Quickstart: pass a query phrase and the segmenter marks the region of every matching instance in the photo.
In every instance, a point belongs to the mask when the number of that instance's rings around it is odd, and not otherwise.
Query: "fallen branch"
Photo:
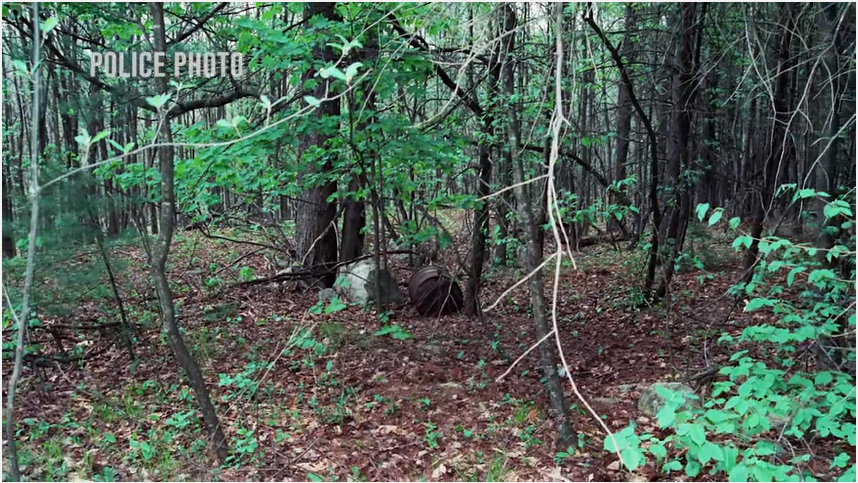
[[[78,356],[71,357],[61,356],[47,356],[36,354],[26,354],[24,357],[24,361],[33,367],[56,367],[56,364],[66,364],[80,362],[97,357],[107,352],[114,344],[116,340],[113,340],[102,349]]]

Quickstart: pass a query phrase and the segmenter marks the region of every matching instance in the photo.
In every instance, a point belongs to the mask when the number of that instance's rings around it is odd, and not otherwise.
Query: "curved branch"
[[[477,99],[467,94],[438,64],[434,64],[436,72],[442,82],[456,95],[462,99],[462,100],[475,115],[479,116],[483,116],[483,110]],[[404,40],[408,41],[409,45],[417,49],[426,52],[430,52],[429,47],[425,40],[414,34],[407,32],[401,25],[395,16],[392,12],[387,15],[391,20],[391,24],[393,28],[400,36]]]
[[[583,18],[609,51],[615,63],[628,90],[630,101],[645,127],[650,141],[651,173],[652,182],[650,188],[650,199],[656,227],[661,224],[661,214],[658,207],[657,190],[657,176],[658,170],[657,137],[651,121],[641,106],[636,95],[626,67],[619,52],[596,23],[593,18],[593,4],[588,2],[584,12]]]

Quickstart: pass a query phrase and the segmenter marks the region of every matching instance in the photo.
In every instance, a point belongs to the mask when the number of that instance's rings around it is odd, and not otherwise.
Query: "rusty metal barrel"
[[[429,266],[421,269],[414,273],[409,283],[409,296],[420,314],[424,316],[433,316],[444,315],[459,312],[463,307],[463,295],[459,286],[443,268],[435,266]]]

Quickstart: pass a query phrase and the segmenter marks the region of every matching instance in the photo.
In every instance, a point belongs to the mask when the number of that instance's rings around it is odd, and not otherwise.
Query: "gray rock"
[[[424,344],[423,348],[425,351],[436,354],[440,354],[444,351],[443,347],[439,344],[433,343],[429,343],[425,345]]]
[[[685,384],[670,382],[657,382],[642,391],[638,404],[638,410],[645,415],[654,416],[660,411],[664,404],[664,399],[657,393],[656,387],[662,387],[674,391],[682,392],[685,397],[687,406],[682,406],[685,408],[700,407],[699,399],[697,399],[693,389]]]
[[[364,303],[371,301],[380,301],[386,304],[402,305],[406,303],[405,297],[401,293],[395,280],[387,269],[378,270],[373,260],[367,259],[341,267],[339,271],[339,277],[342,281],[338,284],[342,294],[351,302]],[[380,286],[380,293],[376,293],[376,287],[375,280],[377,275]]]
[[[330,288],[327,288],[320,290],[318,294],[318,297],[320,301],[326,301],[330,300],[334,297],[338,295],[337,294],[335,290]]]

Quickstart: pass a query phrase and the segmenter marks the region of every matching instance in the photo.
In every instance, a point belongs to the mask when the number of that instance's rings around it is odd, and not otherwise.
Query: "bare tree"
[[[160,232],[152,250],[150,263],[152,276],[154,281],[160,304],[162,324],[166,331],[170,345],[180,364],[187,375],[194,392],[217,455],[223,462],[228,454],[227,443],[215,409],[212,403],[201,370],[186,346],[178,327],[172,293],[166,273],[166,264],[171,246],[176,208],[174,185],[174,150],[170,121],[165,112],[158,130],[160,140],[163,144],[158,150],[161,177]],[[166,42],[163,3],[149,3],[149,9],[153,19],[154,46],[156,52],[166,52]],[[169,86],[167,77],[159,77],[157,81],[160,92],[165,95],[169,93]]]
[[[531,274],[528,281],[537,340],[544,341],[550,333],[541,267],[543,263],[538,231],[542,229],[542,225],[537,225],[530,196],[525,188],[524,167],[520,156],[512,154],[512,169],[515,185],[515,194],[524,228],[524,235],[526,246],[526,270]],[[561,444],[570,444],[574,437],[569,411],[560,377],[557,371],[557,359],[553,345],[542,342],[539,346],[541,368],[544,376]],[[520,143],[520,127],[517,110],[513,103],[508,109],[509,122],[506,129],[508,149],[515,153]],[[514,61],[508,57],[502,70],[503,88],[504,95],[509,96],[513,95],[514,79]],[[501,7],[505,13],[504,32],[513,32],[516,27],[516,18],[514,9],[507,3]],[[556,36],[560,39],[562,32],[562,4],[557,4]],[[555,103],[555,120],[561,116],[562,103],[558,92],[558,98]],[[558,44],[557,58],[562,59],[562,48]]]
[[[24,350],[29,319],[30,297],[34,277],[36,245],[36,239],[39,223],[39,140],[39,128],[38,130],[41,81],[40,74],[41,66],[40,35],[34,35],[32,39],[32,91],[33,101],[31,107],[31,153],[29,189],[30,207],[30,224],[26,271],[20,312],[16,315],[13,310],[13,317],[18,327],[13,372],[9,380],[8,386],[6,412],[6,430],[7,448],[10,464],[10,475],[13,481],[20,481],[21,478],[16,446],[14,413],[17,385],[22,371]],[[33,3],[32,20],[35,26],[39,24],[39,3]],[[4,291],[4,298],[9,302],[8,293]]]

